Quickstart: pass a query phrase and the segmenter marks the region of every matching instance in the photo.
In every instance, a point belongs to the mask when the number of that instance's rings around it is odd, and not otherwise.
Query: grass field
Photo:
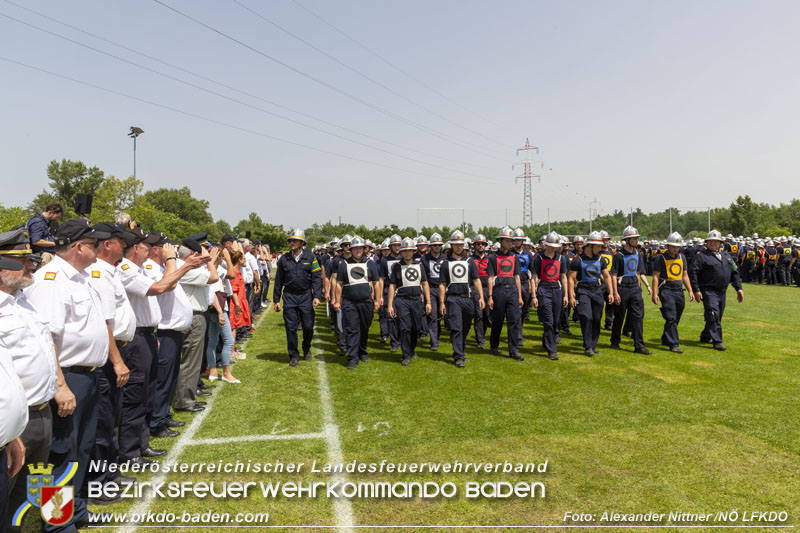
[[[601,522],[602,512],[646,513],[739,511],[739,520],[715,524],[773,528],[779,523],[743,522],[743,512],[787,511],[787,525],[795,525],[800,507],[800,423],[798,412],[800,341],[796,317],[800,316],[800,291],[794,288],[746,286],[743,305],[730,298],[723,323],[728,351],[721,353],[697,342],[702,325],[702,304],[688,304],[680,328],[684,355],[673,354],[658,345],[663,323],[657,306],[646,300],[645,340],[654,355],[632,354],[632,340],[623,338],[623,352],[608,349],[608,331],[601,336],[599,356],[585,358],[576,326],[560,347],[560,362],[541,357],[540,328],[535,319],[525,325],[524,363],[478,351],[470,334],[467,369],[454,368],[446,337],[438,353],[421,347],[409,368],[400,366],[400,357],[378,343],[376,315],[370,349],[372,361],[348,372],[345,358],[338,356],[324,309],[319,312],[312,361],[289,368],[281,315],[264,313],[257,332],[246,348],[248,358],[233,367],[242,385],[218,384],[205,415],[178,415],[189,423],[178,439],[153,440],[153,446],[172,449],[167,459],[188,463],[238,460],[304,462],[302,474],[183,474],[166,480],[327,481],[329,474],[308,472],[309,464],[340,460],[370,462],[490,461],[549,462],[546,474],[347,474],[348,481],[453,481],[461,491],[465,481],[542,481],[547,490],[545,498],[357,499],[336,502],[325,497],[263,499],[259,490],[246,499],[184,498],[137,501],[138,510],[182,512],[269,512],[269,525],[288,530],[290,526],[320,526],[309,530],[329,531],[335,526],[417,526],[405,530],[423,530],[423,526],[491,526],[484,530],[503,530],[502,526],[623,526],[631,523]],[[565,512],[595,514],[595,522],[564,522]],[[132,508],[130,502],[93,510],[121,513]],[[705,530],[703,522],[670,522],[664,518],[657,525],[694,525]]]

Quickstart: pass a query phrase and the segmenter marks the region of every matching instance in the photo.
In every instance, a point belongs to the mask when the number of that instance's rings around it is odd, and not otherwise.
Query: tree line
[[[6,231],[27,221],[30,216],[43,211],[48,204],[58,201],[65,209],[65,220],[77,217],[72,201],[77,193],[93,194],[93,206],[90,218],[94,221],[113,221],[119,211],[127,211],[146,231],[159,230],[175,238],[206,231],[213,242],[228,232],[243,238],[249,230],[251,238],[269,245],[274,250],[285,248],[289,228],[266,222],[255,211],[233,225],[222,219],[215,220],[209,211],[209,201],[194,197],[188,187],[145,190],[143,181],[131,177],[120,179],[107,175],[96,166],[88,167],[81,161],[50,161],[46,171],[48,184],[27,206],[0,206],[0,231]],[[638,209],[629,214],[619,210],[597,217],[591,221],[592,229],[605,229],[613,236],[619,236],[631,220],[642,236],[649,239],[665,239],[670,230],[670,211],[672,218],[672,229],[685,237],[706,236],[710,214],[712,228],[728,233],[748,236],[756,232],[763,236],[800,234],[800,200],[795,199],[777,206],[755,202],[747,195],[738,197],[726,208],[714,208],[709,211],[687,211],[666,210],[654,213],[645,213]],[[468,236],[481,233],[493,241],[501,228],[489,226],[475,228],[468,222],[462,227],[422,227],[419,232],[414,227],[400,227],[394,224],[370,228],[364,225],[334,224],[328,222],[305,228],[307,242],[311,245],[327,242],[334,236],[357,234],[376,243],[395,233],[405,236],[415,236],[419,233],[428,237],[436,231],[446,239],[453,230],[460,229]],[[549,229],[565,235],[586,235],[589,231],[590,221],[584,219],[552,222]],[[548,231],[547,223],[523,227],[525,234],[536,240]]]

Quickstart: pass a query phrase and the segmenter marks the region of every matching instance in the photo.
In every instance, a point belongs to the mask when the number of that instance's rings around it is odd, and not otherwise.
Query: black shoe
[[[548,354],[548,358],[551,360],[559,360],[557,353],[553,352],[552,352]]]
[[[369,362],[370,360],[369,356],[366,354],[362,356],[359,356],[359,360],[362,362]]]
[[[478,343],[477,346],[477,348],[482,350],[485,349],[485,343]]]
[[[341,348],[340,346],[339,351],[339,356],[343,356],[346,355],[346,351],[345,348]]]
[[[209,385],[202,382],[201,381],[198,385],[198,389],[205,390],[215,389],[216,385]]]
[[[621,348],[619,344],[612,343],[611,345],[610,343],[610,348],[616,350],[621,350]]]
[[[310,361],[312,360],[312,356],[309,350],[308,352],[304,352],[304,356],[303,357],[305,361]]]
[[[563,330],[563,333],[566,335],[572,335],[570,328],[567,328]]]
[[[394,353],[398,350],[399,346],[400,345],[392,345],[390,348],[390,352],[393,353]]]
[[[199,389],[196,390],[196,395],[202,397],[207,397],[211,396],[211,393],[206,392]]]
[[[149,458],[161,457],[167,454],[167,449],[154,449],[149,447],[142,450],[141,449],[141,453],[142,457]]]
[[[122,475],[118,475],[118,476],[112,479],[112,482],[116,483],[117,485],[122,486],[135,483],[137,482],[137,478]]]
[[[699,342],[702,343],[709,344],[713,344],[712,340],[709,338],[710,339],[703,338],[701,337]]]
[[[354,370],[356,369],[358,365],[358,361],[356,360],[350,360],[347,367],[349,371],[350,370]]]
[[[670,349],[670,351],[674,353],[681,354],[683,353],[683,351],[677,344],[676,346],[672,346]]]
[[[592,350],[594,355],[600,354],[601,352],[595,348]]]
[[[439,348],[438,345],[436,346],[432,346],[431,345],[430,350],[436,352],[434,351],[438,351]]]
[[[193,406],[186,408],[175,408],[174,410],[177,412],[192,412],[194,413],[202,411],[206,408],[197,405],[193,405]]]
[[[463,359],[459,359],[455,361],[455,366],[458,368],[463,368],[465,367],[465,363]]]
[[[385,336],[381,336],[380,339],[380,343],[385,344],[387,340],[387,337]]]
[[[401,363],[403,366],[407,366],[410,365],[410,359],[408,359],[404,358]]]
[[[296,367],[298,364],[299,359],[296,357],[291,357],[289,362],[289,366],[294,367]]]
[[[136,457],[130,460],[129,463],[131,464],[142,465],[146,465],[156,463],[156,461],[153,461],[140,456],[141,457]]]
[[[646,355],[651,355],[652,353],[649,349],[645,348],[638,348],[634,350],[634,353]]]
[[[724,351],[727,349],[725,345],[724,344],[720,342],[721,343],[715,343],[713,344],[713,348],[718,351]]]
[[[183,421],[177,421],[173,419],[169,419],[166,424],[166,427],[171,428],[176,428],[185,426],[187,424]]]
[[[524,361],[524,357],[518,353],[517,353],[510,354],[509,358],[519,361]]]
[[[499,355],[499,348],[490,348],[490,354],[493,355]]]
[[[207,402],[203,401],[195,401],[195,404],[193,405],[203,407],[207,405]]]
[[[176,437],[181,434],[177,431],[170,429],[167,427],[155,432],[156,433],[151,432],[151,437],[160,438],[171,438]]]
[[[103,493],[98,497],[88,498],[86,500],[88,505],[97,506],[107,505],[116,503],[120,502],[122,498],[118,495],[114,497],[110,497]],[[88,521],[87,524],[88,527]]]
[[[584,352],[585,356],[590,357],[591,357],[594,355],[594,351],[591,349],[586,349]]]

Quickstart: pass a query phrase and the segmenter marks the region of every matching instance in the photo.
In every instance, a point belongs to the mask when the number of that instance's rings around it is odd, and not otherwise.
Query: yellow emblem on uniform
[[[683,262],[682,258],[678,258],[671,260],[665,260],[667,273],[667,281],[678,281],[682,280],[683,276]]]
[[[152,265],[150,264],[146,264],[145,267],[147,269],[152,269]]]
[[[56,272],[46,272],[44,276],[44,279],[47,280],[54,280],[56,277]]]
[[[92,278],[100,278],[101,276],[101,275],[100,271],[94,270],[91,273]]]
[[[122,266],[121,264],[121,268],[124,272],[124,270],[128,270],[130,268],[128,264],[123,264]]]

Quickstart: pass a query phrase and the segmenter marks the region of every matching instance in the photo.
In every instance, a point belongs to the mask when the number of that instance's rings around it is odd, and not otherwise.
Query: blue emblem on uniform
[[[520,262],[520,271],[523,272],[527,272],[528,270],[529,256],[526,254],[520,254],[518,255]]]
[[[594,260],[581,259],[582,281],[595,282],[599,280],[600,272],[601,270],[600,259],[599,257]]]
[[[63,487],[72,479],[77,472],[78,468],[78,462],[68,462],[65,470],[57,480],[52,473],[53,465],[51,464],[39,463],[28,465],[29,474],[26,479],[27,483],[26,497],[27,501],[19,506],[14,513],[12,520],[12,525],[16,527],[21,527],[23,517],[28,510],[32,507],[41,507],[41,499],[42,487],[49,486],[54,486]]]
[[[639,258],[638,254],[632,254],[630,255],[624,256],[624,271],[623,276],[637,276]]]

